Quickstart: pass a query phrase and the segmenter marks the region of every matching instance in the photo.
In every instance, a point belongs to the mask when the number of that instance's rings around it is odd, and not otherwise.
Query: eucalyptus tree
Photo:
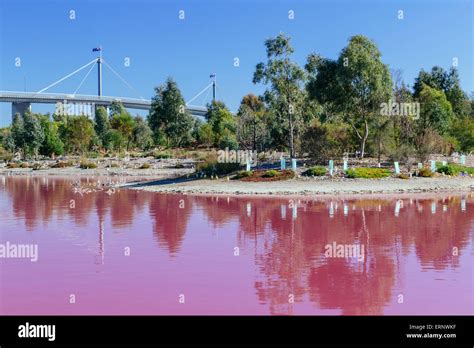
[[[290,38],[281,32],[277,37],[268,39],[265,42],[267,57],[267,63],[262,62],[257,64],[253,79],[253,84],[262,83],[269,87],[266,91],[264,95],[265,100],[269,107],[270,111],[276,118],[278,124],[282,126],[283,133],[288,137],[288,147],[291,157],[295,157],[295,135],[297,135],[296,129],[298,122],[303,116],[304,93],[303,87],[305,80],[305,71],[298,64],[291,60],[291,55],[295,52],[290,42]]]

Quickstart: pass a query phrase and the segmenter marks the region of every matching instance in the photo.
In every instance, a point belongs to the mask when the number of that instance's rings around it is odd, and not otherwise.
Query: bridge
[[[40,103],[52,104],[61,103],[65,104],[70,103],[76,103],[91,104],[94,111],[97,106],[109,107],[114,101],[120,101],[125,108],[144,110],[149,110],[151,107],[151,100],[108,96],[81,95],[71,94],[43,93],[6,91],[0,91],[0,102],[12,102],[12,116],[17,113],[24,114],[25,111],[30,110],[31,104]],[[186,105],[186,109],[194,116],[203,116],[207,113],[207,108],[203,106]]]
[[[99,56],[81,67],[44,88],[36,92],[0,91],[0,102],[12,103],[12,117],[17,113],[24,114],[27,110],[31,111],[31,104],[63,104],[88,105],[94,115],[97,106],[110,107],[113,102],[121,102],[125,108],[144,110],[150,110],[152,102],[150,99],[109,96],[102,96],[102,66],[103,64],[126,85],[130,89],[135,92],[137,91],[106,62],[102,56],[102,48],[93,48],[93,52],[100,52]],[[89,70],[73,93],[44,93],[44,92],[83,70],[89,66]],[[201,117],[205,115],[208,109],[204,106],[192,105],[191,103],[206,91],[209,93],[212,87],[212,97],[214,101],[216,97],[216,83],[215,74],[211,74],[212,82],[186,103],[186,108],[194,117]],[[97,79],[98,83],[98,90],[97,95],[83,95],[77,93],[96,65],[98,69]]]

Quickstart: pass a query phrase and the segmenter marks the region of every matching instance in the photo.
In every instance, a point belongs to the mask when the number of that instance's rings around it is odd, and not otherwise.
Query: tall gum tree
[[[371,126],[375,118],[381,115],[381,103],[387,103],[391,96],[391,89],[392,83],[389,68],[381,61],[381,54],[374,42],[361,35],[350,37],[348,45],[341,52],[337,60],[326,59],[314,54],[309,56],[306,68],[310,75],[310,80],[307,86],[308,91],[311,97],[324,104],[329,105],[331,109],[342,114],[346,122],[350,124],[360,143],[360,157],[364,157]]]
[[[257,64],[253,79],[253,84],[262,83],[271,87],[266,92],[266,101],[269,105],[269,108],[283,121],[286,117],[287,122],[288,146],[291,158],[295,156],[295,126],[302,115],[304,96],[302,86],[305,80],[305,71],[297,64],[289,59],[294,51],[290,43],[290,38],[281,32],[277,37],[266,40],[265,43],[267,55],[267,62]]]

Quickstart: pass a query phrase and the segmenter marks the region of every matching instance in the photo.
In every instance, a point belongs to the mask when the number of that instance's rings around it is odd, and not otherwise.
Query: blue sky
[[[382,59],[392,69],[401,69],[405,80],[410,86],[421,68],[428,70],[436,64],[449,69],[455,56],[458,60],[462,87],[468,93],[474,90],[473,73],[473,4],[472,0],[342,1],[294,0],[290,1],[260,0],[206,0],[156,1],[146,0],[92,1],[0,0],[0,90],[37,91],[93,59],[92,47],[103,45],[104,59],[137,90],[133,92],[105,68],[104,73],[103,95],[151,98],[154,88],[170,76],[177,81],[187,101],[210,82],[209,73],[217,73],[218,98],[223,99],[232,110],[237,110],[241,97],[249,92],[262,93],[265,87],[251,84],[256,63],[265,60],[264,40],[283,32],[291,36],[295,50],[294,59],[302,65],[309,53],[316,52],[335,59],[351,35],[362,34],[374,40],[382,53]],[[88,69],[48,91],[73,93]],[[78,93],[85,94],[97,94],[96,71],[93,71]],[[0,125],[9,124],[11,117],[10,104],[1,104]],[[32,109],[39,112],[50,111],[53,107],[35,104]],[[179,10],[185,10],[185,20],[179,19]],[[21,67],[14,66],[16,57],[21,58]],[[234,67],[234,57],[239,57],[240,67]],[[294,20],[287,18],[290,10],[294,10]],[[70,19],[70,10],[75,10],[75,20]],[[403,20],[398,19],[398,10],[403,10]],[[130,67],[123,66],[126,58],[130,58]],[[201,97],[196,104],[205,102]]]

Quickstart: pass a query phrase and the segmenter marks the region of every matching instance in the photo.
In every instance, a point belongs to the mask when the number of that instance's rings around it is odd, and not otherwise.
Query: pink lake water
[[[72,179],[32,177],[4,177],[0,178],[0,243],[38,245],[37,262],[24,258],[0,258],[0,315],[101,314],[139,314],[160,315],[217,314],[332,315],[473,314],[474,194],[446,194],[372,198],[282,198],[173,195],[122,189],[114,191],[94,190],[96,179],[82,180],[82,188],[93,188],[89,191],[77,189]],[[363,254],[336,257],[327,254],[328,245],[364,246]]]

